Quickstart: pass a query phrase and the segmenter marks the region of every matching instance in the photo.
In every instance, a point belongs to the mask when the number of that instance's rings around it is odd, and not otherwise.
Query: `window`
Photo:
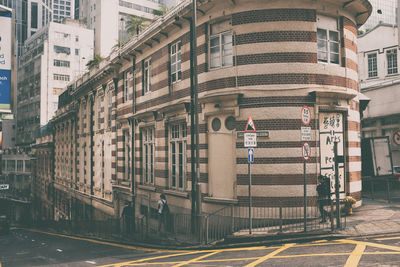
[[[54,80],[65,81],[70,81],[70,77],[69,75],[57,74],[53,74],[53,78]]]
[[[146,59],[143,63],[143,89],[144,93],[147,93],[151,91],[151,59]]]
[[[142,156],[143,162],[143,178],[144,178],[143,182],[147,184],[154,184],[154,149],[155,145],[154,138],[154,128],[146,128],[142,130],[142,148],[143,158]]]
[[[110,128],[111,126],[112,110],[112,101],[113,87],[110,85],[108,93],[108,100],[107,117],[107,127]]]
[[[123,132],[123,136],[124,156],[124,180],[128,180],[130,175],[130,153],[129,136],[129,132],[128,130],[124,130]]]
[[[75,49],[75,55],[79,55],[79,49]]]
[[[123,74],[123,101],[126,102],[129,100],[129,95],[131,91],[130,84],[132,81],[132,79],[133,75],[127,71],[126,70]]]
[[[318,62],[330,63],[334,64],[338,64],[340,63],[339,56],[339,33],[336,31],[329,30],[323,29],[317,29],[317,33],[318,55]]]
[[[170,184],[172,188],[184,189],[186,184],[186,161],[187,163],[186,148],[187,130],[186,123],[181,123],[177,124],[171,125],[170,134]]]
[[[233,64],[232,49],[232,32],[230,31],[228,32],[220,33],[216,35],[212,35],[210,38],[210,68],[213,69],[230,66],[234,65]]]
[[[69,55],[70,53],[70,48],[68,47],[66,47],[54,45],[54,52],[57,53],[64,53]]]
[[[181,80],[181,42],[174,43],[176,44],[171,45],[171,50],[170,54],[171,60],[171,83]]]
[[[23,170],[23,160],[17,160],[17,170],[18,172],[22,172]]]
[[[25,172],[29,172],[30,170],[30,160],[25,160]]]
[[[368,54],[368,78],[377,77],[378,73],[377,72],[377,53],[372,53],[374,54]]]
[[[31,28],[38,28],[38,4],[33,2],[31,4]]]
[[[55,59],[53,64],[55,65],[53,66],[60,67],[68,67],[69,69],[70,65],[70,62],[68,61],[61,60],[57,60]]]
[[[397,49],[390,49],[392,50],[387,50],[386,54],[387,58],[387,62],[388,70],[387,68],[388,74],[394,74],[398,73],[397,60]]]
[[[7,171],[15,171],[15,160],[7,160]]]

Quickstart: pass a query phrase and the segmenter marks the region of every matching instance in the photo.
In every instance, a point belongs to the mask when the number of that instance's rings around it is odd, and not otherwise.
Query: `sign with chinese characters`
[[[324,175],[330,178],[331,186],[331,191],[332,197],[335,197],[335,175],[334,142],[337,142],[338,152],[339,157],[344,155],[344,148],[343,113],[327,112],[325,113],[319,113],[320,157],[320,165],[321,175]],[[344,197],[345,189],[345,167],[344,162],[340,162],[338,166],[339,182],[339,186],[340,198]]]

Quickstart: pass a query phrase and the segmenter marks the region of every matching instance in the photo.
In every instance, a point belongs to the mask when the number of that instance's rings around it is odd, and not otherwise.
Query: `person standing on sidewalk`
[[[162,194],[161,193],[160,198],[158,201],[158,209],[159,225],[158,230],[159,232],[164,231],[167,229],[166,225],[168,213],[169,213],[169,209],[166,198],[164,194]]]
[[[324,175],[320,175],[318,178],[317,192],[318,194],[318,205],[321,216],[322,221],[321,219],[320,223],[325,223],[326,221],[326,217],[330,218],[329,214],[324,208],[324,206],[329,205],[330,205],[330,179]]]

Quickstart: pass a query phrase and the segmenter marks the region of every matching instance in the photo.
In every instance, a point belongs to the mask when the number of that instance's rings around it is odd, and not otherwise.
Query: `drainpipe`
[[[93,96],[90,101],[90,120],[89,118],[90,124],[89,123],[90,131],[90,188],[91,200],[94,195],[94,174],[93,176],[94,170],[93,158],[94,156],[94,137],[93,139],[94,131],[93,126],[94,108],[94,104],[95,100],[94,99],[96,94],[94,91]],[[92,212],[92,208],[91,206],[91,210]]]
[[[130,121],[131,127],[131,183],[132,205],[132,213],[134,218],[132,219],[134,230],[135,228],[135,194],[135,142],[135,119],[131,119]],[[136,55],[132,55],[132,72],[133,82],[132,89],[133,87],[132,106],[132,113],[135,114],[136,110],[136,106],[135,108],[136,103],[135,82],[136,60]]]

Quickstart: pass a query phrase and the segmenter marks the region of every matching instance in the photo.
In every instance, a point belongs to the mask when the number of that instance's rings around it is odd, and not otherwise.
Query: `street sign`
[[[307,106],[303,106],[301,110],[301,120],[304,125],[307,126],[310,124],[311,120],[311,111],[309,107]]]
[[[259,130],[261,131],[257,131],[256,134],[257,137],[262,137],[269,138],[269,131],[265,130]],[[246,132],[242,131],[238,131],[236,132],[237,134],[237,138],[244,138],[244,133]]]
[[[301,141],[311,141],[311,127],[307,126],[302,126],[301,129]]]
[[[400,130],[396,131],[393,135],[393,140],[396,145],[400,146]]]
[[[246,124],[245,131],[247,133],[253,133],[251,132],[255,133],[256,131],[255,125],[253,120],[251,116],[252,115],[250,115]]]
[[[9,188],[9,184],[0,184],[0,190],[8,190]]]
[[[250,133],[246,132],[245,134],[244,132],[244,147],[257,147],[257,136],[255,132],[254,133]]]
[[[302,151],[302,155],[305,161],[309,160],[311,157],[311,148],[309,144],[310,143],[305,142],[304,144],[303,142]]]
[[[254,148],[248,148],[248,163],[254,163]]]

